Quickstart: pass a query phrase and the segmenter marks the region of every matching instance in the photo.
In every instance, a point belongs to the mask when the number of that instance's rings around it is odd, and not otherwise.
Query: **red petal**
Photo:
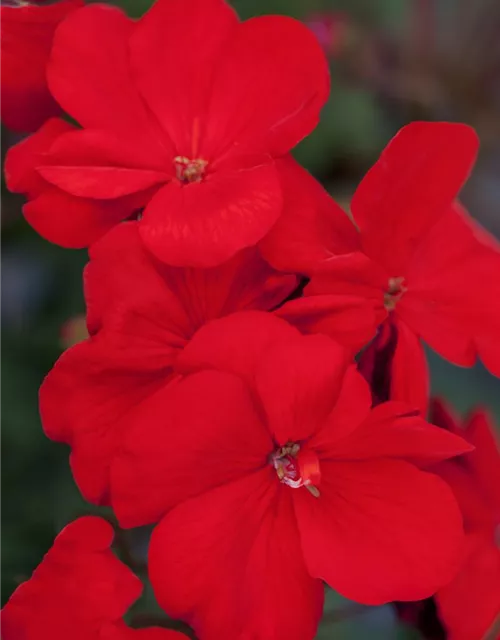
[[[24,206],[23,213],[28,223],[43,237],[49,241],[67,248],[83,248],[94,242],[120,221],[132,214],[135,208],[134,203],[126,198],[109,203],[74,197],[54,187],[48,187],[45,191]]]
[[[149,574],[158,602],[169,615],[187,620],[195,629],[198,636],[208,640],[255,638],[286,638],[290,640],[311,640],[315,635],[323,604],[323,584],[310,578],[305,569],[289,493],[266,470],[206,493],[175,508],[153,532],[149,553]]]
[[[500,514],[500,442],[493,419],[486,410],[477,409],[468,416],[463,436],[476,448],[467,456],[466,463],[479,487],[479,491],[483,494],[490,506],[493,518],[498,518]]]
[[[256,369],[265,354],[272,346],[282,342],[291,342],[300,335],[298,331],[287,323],[271,314],[248,311],[233,314],[229,316],[209,323],[200,329],[176,360],[176,370],[182,373],[188,373],[201,369],[210,368],[233,372],[253,381]]]
[[[371,395],[369,386],[356,369],[355,365],[351,365],[345,375],[340,393],[333,408],[318,431],[314,434],[310,441],[310,446],[323,459],[333,458],[338,447],[337,443],[347,436],[363,422],[370,413],[371,403]]]
[[[1,45],[1,122],[11,129],[22,132],[35,131],[50,117],[58,115],[61,110],[48,90],[46,78],[46,68],[52,44],[54,32],[59,23],[71,12],[83,5],[83,0],[60,0],[54,4],[7,6],[1,6],[2,39]]]
[[[59,534],[56,539],[57,545],[66,544],[78,545],[83,549],[98,551],[103,551],[110,548],[114,537],[114,531],[112,525],[107,521],[102,518],[95,516],[83,516],[66,526]]]
[[[246,21],[233,29],[223,49],[214,73],[210,103],[207,116],[206,134],[201,146],[202,152],[219,159],[223,155],[233,156],[242,153],[269,153],[274,156],[282,156],[315,128],[319,120],[319,113],[329,94],[329,77],[327,61],[315,36],[305,25],[288,17],[280,16],[263,16]]]
[[[317,181],[289,155],[276,162],[284,195],[283,212],[271,230],[260,243],[260,248],[266,260],[280,270],[308,273],[321,267],[324,262],[339,254],[357,250],[359,246],[359,235],[349,218]]]
[[[168,331],[170,335],[188,339],[208,321],[242,309],[270,309],[280,303],[296,286],[296,277],[276,273],[264,262],[255,248],[244,250],[220,266],[208,269],[195,269],[171,267],[155,260],[145,248],[139,236],[137,222],[129,222],[118,226],[92,247],[90,252],[91,260],[85,271],[85,292],[89,327],[94,331],[103,323],[103,316],[121,316],[125,311],[139,313],[139,308],[149,309],[150,318],[157,318],[148,331],[154,331],[156,326]],[[158,305],[168,305],[168,311],[159,311]]]
[[[205,119],[212,85],[214,68],[219,61],[223,45],[230,34],[238,26],[238,17],[224,0],[159,0],[140,20],[134,30],[130,45],[131,62],[138,85],[144,98],[163,127],[174,141],[177,154],[195,158],[200,156],[199,146],[204,134]]]
[[[352,212],[361,232],[365,249],[370,256],[390,270],[395,277],[403,274],[406,266],[422,236],[433,225],[452,203],[469,174],[477,153],[478,139],[473,129],[467,125],[447,123],[413,122],[402,129],[392,140],[383,152],[379,160],[363,179],[352,200]]]
[[[396,600],[418,600],[428,597],[452,578],[458,567],[463,540],[463,533],[459,509],[449,487],[438,477],[419,470],[407,463],[397,460],[380,459],[361,462],[322,463],[321,497],[316,499],[306,491],[295,491],[293,495],[306,562],[311,575],[323,579],[333,588],[347,598],[367,604],[376,605]]]
[[[283,445],[289,442],[300,442],[312,436],[333,408],[341,388],[343,379],[350,361],[350,352],[325,336],[317,335],[304,337],[274,346],[265,355],[257,368],[255,379],[258,393],[262,401],[267,420],[267,424],[277,443]]]
[[[112,527],[105,521],[96,517],[83,517],[69,524],[57,537],[52,548],[48,552],[29,580],[18,587],[2,611],[2,636],[9,639],[46,637],[56,640],[72,637],[82,640],[99,635],[102,628],[122,617],[130,606],[140,595],[142,588],[140,580],[123,564],[115,557],[110,548],[113,535]]]
[[[430,422],[457,435],[464,435],[463,430],[459,424],[459,417],[454,413],[449,405],[441,398],[431,398],[429,411],[430,415]]]
[[[462,438],[426,422],[415,410],[403,403],[392,401],[377,405],[362,424],[347,438],[338,444],[335,449],[335,457],[339,459],[361,460],[380,457],[403,458],[413,463],[427,465],[473,451],[471,445]]]
[[[60,136],[52,146],[48,155],[44,157],[37,168],[39,173],[49,182],[73,195],[101,199],[110,199],[133,193],[166,182],[171,178],[172,170],[171,159],[164,154],[153,155],[150,149],[130,144],[115,134],[101,131],[79,130]]]
[[[500,313],[495,294],[496,281],[492,276],[495,268],[500,262],[490,247],[483,243],[481,237],[485,232],[471,221],[458,207],[452,207],[444,214],[422,241],[407,274],[408,291],[399,302],[396,311],[413,331],[419,335],[444,358],[462,366],[473,366],[476,357],[475,336],[480,336],[484,328],[500,327]],[[447,237],[450,241],[443,245],[442,237]]]
[[[496,620],[497,626],[500,614],[500,550],[490,541],[479,535],[471,535],[467,537],[466,559],[459,573],[449,584],[439,591],[436,596],[440,617],[449,635],[450,640],[466,640],[484,638],[497,636],[486,634]]]
[[[422,415],[426,415],[429,401],[430,383],[426,355],[420,340],[400,319],[396,321],[396,345],[391,364],[390,375],[390,399],[406,403],[410,406],[419,409]]]
[[[304,333],[320,333],[327,334],[340,344],[353,350],[354,353],[358,351],[374,337],[377,324],[376,316],[372,304],[363,298],[344,295],[314,295],[299,298],[288,302],[278,309],[275,313],[297,327]]]
[[[377,316],[378,322],[382,322],[387,314],[384,308],[384,291],[387,286],[389,278],[387,272],[361,252],[356,252],[333,257],[322,264],[320,269],[312,274],[311,280],[305,291],[305,295],[317,295],[326,294],[330,295],[355,296],[366,300],[372,307]]]
[[[26,138],[9,149],[6,155],[4,170],[7,187],[11,192],[29,194],[33,197],[46,188],[45,181],[41,178],[36,169],[57,138],[61,135],[73,130],[72,125],[63,120],[54,118],[49,120],[34,134]]]
[[[172,383],[141,404],[140,408],[127,417],[127,436],[113,462],[112,471],[112,505],[122,526],[131,527],[157,522],[168,510],[187,499],[265,467],[273,447],[272,438],[259,419],[249,392],[241,379],[231,374],[213,371],[206,371],[194,374],[177,383]]]
[[[63,354],[45,380],[40,390],[40,412],[45,433],[52,439],[65,442],[72,446],[72,467],[76,482],[87,500],[97,503],[107,502],[109,464],[123,436],[123,418],[133,406],[137,405],[168,382],[174,349],[167,344],[142,338],[141,331],[133,332],[134,325],[130,323],[124,327],[122,336],[119,332],[102,332],[90,340],[78,344]]]
[[[280,214],[282,206],[282,195],[275,168],[271,165],[261,165],[250,169],[215,172],[201,182],[183,185],[175,181],[161,189],[147,206],[141,225],[141,236],[148,247],[159,259],[176,266],[209,267],[218,265],[232,257],[239,250],[256,244],[272,226]]]
[[[55,37],[47,73],[50,89],[65,111],[84,127],[112,131],[137,144],[140,149],[146,147],[155,155],[162,152],[172,156],[171,142],[151,117],[133,81],[129,64],[128,40],[134,29],[134,21],[130,19],[119,9],[108,5],[93,4],[73,12],[58,29]],[[98,46],[89,46],[89,43],[98,43]]]
[[[104,325],[107,327],[123,325],[124,316],[135,317],[141,324],[142,338],[150,341],[156,337],[159,343],[167,343],[171,346],[182,347],[195,330],[196,326],[192,326],[189,309],[183,302],[195,304],[188,296],[185,300],[180,299],[171,280],[164,271],[164,266],[156,261],[145,248],[139,235],[137,222],[127,222],[117,226],[92,246],[89,252],[90,260],[84,271],[84,285],[87,308],[87,323],[91,334]]]
[[[167,182],[169,176],[160,172],[108,166],[45,166],[38,169],[41,176],[51,184],[74,196],[93,199],[110,200],[129,195]]]

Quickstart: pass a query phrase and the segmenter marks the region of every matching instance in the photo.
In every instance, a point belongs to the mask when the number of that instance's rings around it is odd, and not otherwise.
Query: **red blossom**
[[[225,0],[159,0],[137,23],[112,6],[91,5],[71,14],[57,30],[48,71],[49,89],[66,112],[82,126],[66,131],[42,131],[10,152],[5,166],[9,189],[27,194],[29,201],[26,219],[46,238],[67,247],[86,247],[121,219],[143,210],[140,228],[143,240],[156,256],[172,265],[213,267],[260,240],[277,220],[284,206],[280,159],[316,126],[321,108],[329,93],[329,75],[325,57],[314,35],[303,24],[288,17],[266,16],[240,22]],[[297,166],[297,190],[308,175]],[[28,174],[37,174],[36,190]],[[30,148],[37,147],[37,157],[33,156]]]
[[[241,312],[206,324],[177,358],[176,370],[184,376],[150,396],[139,409],[128,414],[126,435],[111,465],[111,500],[121,524],[131,526],[160,521],[153,534],[149,556],[149,574],[159,602],[168,614],[187,620],[202,638],[266,638],[304,640],[313,639],[322,610],[323,580],[349,598],[372,604],[425,597],[450,580],[455,573],[463,539],[461,518],[451,491],[441,479],[421,468],[470,449],[463,440],[429,424],[402,403],[387,402],[372,410],[370,389],[350,361],[350,353],[325,336],[304,336],[278,317],[260,312]]]
[[[127,222],[118,226],[92,247],[84,276],[88,327],[91,337],[62,354],[40,389],[40,411],[45,432],[50,438],[70,444],[72,469],[79,488],[88,500],[98,503],[107,502],[109,463],[123,436],[123,419],[129,411],[169,383],[174,376],[174,365],[179,354],[199,328],[208,321],[243,309],[273,309],[296,287],[296,277],[277,273],[261,258],[255,248],[244,250],[225,264],[207,270],[171,267],[154,259],[144,248],[139,236],[138,222]]]
[[[21,132],[33,132],[49,118],[58,114],[62,111],[48,90],[46,71],[55,31],[59,23],[74,10],[83,6],[83,0],[60,0],[52,4],[39,5],[19,3],[19,6],[2,6],[0,10],[1,42],[1,121],[10,129]]]
[[[443,401],[433,400],[431,418],[434,423],[468,440],[476,449],[460,459],[441,463],[435,469],[450,485],[455,494],[463,514],[466,537],[466,546],[462,568],[453,581],[438,592],[436,598],[440,617],[447,631],[449,640],[481,640],[496,621],[500,622],[500,448],[490,416],[480,408],[472,412],[462,426]]]
[[[29,580],[21,584],[12,595],[2,611],[1,626],[3,640],[103,640],[187,640],[183,634],[159,628],[133,630],[124,623],[123,618],[129,608],[138,598],[142,590],[142,583],[130,570],[115,557],[110,548],[113,538],[113,529],[109,523],[99,517],[87,516],[78,519],[63,529],[46,555]]]
[[[333,320],[343,311],[341,301],[348,295],[350,312],[358,305],[360,315],[364,304],[369,303],[375,318],[373,328],[388,318],[398,340],[390,375],[391,397],[409,400],[424,410],[426,403],[425,361],[419,343],[421,338],[446,359],[461,366],[473,366],[478,354],[493,374],[500,375],[500,354],[498,336],[500,324],[500,251],[498,244],[454,200],[470,171],[477,151],[477,137],[471,128],[460,124],[415,122],[403,128],[384,151],[380,159],[361,182],[352,200],[352,214],[359,232],[355,238],[343,234],[343,247],[330,241],[335,229],[345,226],[346,217],[332,200],[328,210],[323,197],[323,206],[301,211],[289,207],[262,244],[264,254],[276,267],[311,274],[311,281],[304,293],[316,299],[316,305],[326,310],[331,303]],[[420,376],[418,389],[408,379],[408,372]],[[377,350],[384,339],[382,335],[372,349]],[[306,218],[310,229],[301,236]]]

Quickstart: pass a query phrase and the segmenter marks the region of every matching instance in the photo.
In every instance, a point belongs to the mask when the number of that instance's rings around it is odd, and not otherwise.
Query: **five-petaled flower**
[[[110,548],[113,538],[113,527],[106,521],[96,516],[85,516],[67,525],[57,537],[53,545],[28,581],[22,583],[11,596],[1,613],[1,628],[3,640],[97,640],[188,640],[184,634],[156,627],[133,629],[126,625],[123,618],[129,608],[140,596],[142,589],[141,581],[132,573],[130,569],[116,558]]]
[[[447,483],[425,469],[432,463],[471,450],[466,441],[429,424],[403,403],[387,402],[372,410],[369,387],[350,360],[349,352],[324,335],[304,336],[282,319],[262,312],[246,311],[215,320],[201,329],[178,357],[175,368],[182,376],[147,399],[138,412],[129,412],[125,438],[111,465],[111,503],[123,527],[160,522],[154,530],[149,553],[149,574],[159,602],[168,614],[187,620],[203,639],[233,638],[313,639],[322,609],[324,580],[345,596],[369,604],[424,598],[454,577],[463,539],[461,515]]]
[[[420,338],[450,362],[463,366],[472,366],[478,355],[493,374],[500,375],[500,351],[498,338],[500,325],[500,248],[493,238],[467,215],[455,199],[470,171],[477,151],[477,136],[471,127],[462,124],[415,122],[404,127],[383,152],[379,160],[361,182],[352,200],[352,214],[357,230],[346,231],[347,217],[332,199],[328,209],[323,193],[321,204],[288,208],[262,244],[263,253],[275,267],[311,274],[305,296],[317,298],[316,303],[327,316],[329,304],[334,318],[347,305],[353,310],[355,300],[370,302],[378,323],[387,322],[369,350],[383,351],[392,340],[391,352],[380,357],[390,368],[389,373],[375,372],[389,381],[391,398],[408,401],[425,411],[427,401],[427,371]],[[372,372],[377,353],[369,353],[366,369]],[[338,229],[342,230],[343,247],[339,240]]]
[[[67,247],[86,247],[121,220],[141,212],[140,229],[143,240],[157,257],[172,265],[206,267],[222,263],[243,248],[256,244],[274,224],[283,210],[283,189],[279,160],[317,125],[320,110],[329,94],[329,75],[326,60],[317,39],[305,25],[285,16],[264,16],[241,22],[225,0],[160,0],[136,23],[112,6],[90,5],[71,14],[58,28],[47,72],[51,92],[65,111],[81,125],[80,129],[60,120],[50,121],[40,131],[11,150],[5,164],[8,188],[28,195],[25,216],[32,226],[47,239]],[[307,172],[297,169],[298,189]]]
[[[40,411],[44,430],[50,438],[70,444],[72,469],[79,488],[88,500],[98,503],[107,503],[109,463],[123,436],[123,420],[129,410],[170,382],[175,375],[174,366],[180,352],[204,322],[244,309],[274,309],[296,286],[296,276],[277,273],[261,258],[255,248],[245,249],[223,265],[204,270],[168,266],[154,259],[141,243],[137,222],[126,222],[115,228],[92,247],[84,276],[88,326],[90,338],[74,346],[63,354],[45,380],[40,391]]]

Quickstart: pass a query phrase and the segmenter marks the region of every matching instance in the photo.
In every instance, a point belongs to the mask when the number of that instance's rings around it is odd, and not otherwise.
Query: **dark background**
[[[500,238],[500,3],[496,0],[294,0],[235,0],[233,4],[244,18],[263,13],[291,14],[309,24],[324,44],[332,69],[332,93],[317,130],[297,148],[296,156],[345,207],[363,172],[372,164],[392,135],[404,124],[414,119],[463,121],[476,127],[482,144],[479,162],[462,196],[469,212]],[[80,317],[84,310],[81,275],[86,259],[85,251],[68,251],[46,243],[21,218],[22,199],[3,190],[2,243],[2,602],[22,580],[27,579],[60,528],[76,516],[93,511],[80,497],[69,472],[67,447],[48,441],[42,433],[37,408],[37,391],[43,377],[66,345],[84,335]],[[478,403],[486,405],[500,418],[500,384],[480,366],[468,370],[455,368],[430,352],[433,393],[442,395],[462,411]],[[397,623],[390,607],[354,611],[342,620],[345,603],[329,592],[325,621],[317,638],[343,640],[368,637],[383,640],[418,638],[413,632]],[[140,565],[146,544],[135,534],[126,534],[122,547],[131,547],[137,557],[131,559]],[[150,4],[148,0],[121,0],[120,4],[133,16],[139,16]],[[2,152],[21,137],[3,130]],[[155,607],[148,592],[136,610]]]

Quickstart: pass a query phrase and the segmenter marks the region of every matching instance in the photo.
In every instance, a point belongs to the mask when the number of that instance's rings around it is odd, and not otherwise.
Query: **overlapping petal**
[[[128,527],[157,522],[168,510],[187,499],[266,467],[273,444],[271,435],[261,423],[248,390],[241,379],[231,374],[214,371],[204,371],[167,386],[142,404],[139,411],[133,412],[126,419],[127,433],[112,463],[112,504],[121,524]]]
[[[325,580],[336,590],[348,598],[371,605],[381,604],[393,600],[419,600],[429,596],[451,579],[458,568],[463,540],[460,512],[452,493],[446,483],[436,476],[419,470],[407,462],[383,458],[377,460],[330,462],[322,463],[321,496],[318,500],[305,491],[294,493],[294,501],[306,564],[311,575]]]
[[[265,258],[275,267],[284,271],[295,271],[307,274],[313,272],[324,265],[337,255],[357,251],[360,247],[359,234],[347,215],[334,201],[321,185],[289,155],[276,162],[284,196],[283,212],[271,230],[260,243],[260,248]]]
[[[178,357],[176,364],[176,370],[181,373],[188,373],[207,368],[218,369],[233,372],[252,382],[260,361],[269,348],[281,342],[290,342],[296,340],[300,334],[296,329],[283,320],[273,315],[252,311],[247,311],[233,314],[229,316],[209,323],[200,329]]]
[[[304,564],[290,496],[271,475],[275,471],[263,470],[203,494],[173,509],[154,530],[149,551],[149,573],[158,602],[168,614],[188,621],[200,636],[209,640],[218,640],[222,637],[242,640],[253,637],[272,638],[288,638],[292,640],[312,640],[321,616],[323,601],[323,584],[310,577]]]
[[[73,347],[62,355],[44,381],[40,390],[40,413],[45,433],[52,439],[72,445],[71,463],[76,481],[85,498],[94,503],[108,503],[109,467],[110,461],[123,436],[123,420],[129,411],[168,382],[171,377],[175,351],[169,343],[163,344],[140,334],[133,340],[134,324],[125,325],[123,332],[102,332],[98,335]]]
[[[329,74],[326,59],[314,34],[302,23],[284,16],[261,16],[241,23],[233,30],[224,47],[213,78],[213,85],[207,122],[206,137],[201,147],[210,156],[238,155],[241,149],[254,153],[267,152],[276,157],[283,155],[314,129],[318,122],[320,110],[326,101],[329,91]]]
[[[476,638],[488,637],[488,632],[493,633],[493,625],[497,631],[500,623],[500,550],[489,540],[479,534],[468,536],[464,562],[458,575],[447,585],[439,591],[436,597],[439,612],[442,619],[450,640],[465,640]]]
[[[182,0],[159,0],[139,21],[130,40],[130,58],[133,75],[143,97],[174,144],[178,155],[197,158],[204,145],[206,119],[215,68],[225,53],[223,49],[228,38],[238,27],[239,21],[233,9],[223,0],[197,0],[187,3]],[[223,118],[227,111],[216,113],[216,118]]]
[[[389,401],[376,406],[357,429],[352,432],[350,437],[336,444],[334,455],[336,459],[352,459],[361,460],[373,458],[393,458],[404,459],[419,465],[428,465],[472,451],[473,447],[463,438],[427,423],[415,409],[401,402]]]
[[[266,415],[267,424],[277,443],[281,445],[304,440],[317,430],[331,411],[338,397],[347,368],[350,363],[350,352],[324,335],[301,337],[297,340],[279,344],[269,349],[260,362],[255,375],[255,385]]]
[[[275,168],[271,162],[248,168],[239,168],[219,171],[209,175],[201,182],[184,185],[174,181],[159,190],[146,207],[141,224],[141,235],[146,245],[159,259],[176,266],[209,267],[218,265],[234,256],[238,250],[254,245],[266,234],[277,219],[282,209],[282,193]]]

